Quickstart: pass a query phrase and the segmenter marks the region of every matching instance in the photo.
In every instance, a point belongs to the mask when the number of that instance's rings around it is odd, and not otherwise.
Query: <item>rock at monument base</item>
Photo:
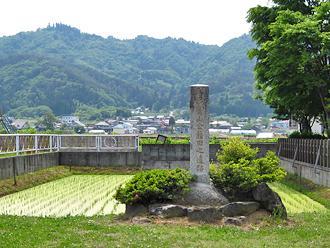
[[[184,207],[179,205],[172,205],[156,204],[152,204],[150,205],[149,206],[149,212],[152,214],[154,214],[162,218],[183,217],[187,216],[187,208]]]
[[[250,190],[246,192],[235,192],[235,194],[230,198],[231,202],[246,202],[253,201],[255,200],[253,195],[252,190]]]
[[[220,208],[221,209],[223,214],[228,217],[231,217],[243,215],[248,215],[260,209],[260,204],[257,202],[232,202],[234,203],[230,203]]]
[[[146,207],[141,204],[140,204],[134,203],[136,204],[126,204],[125,216],[126,215],[128,217],[132,217],[142,215],[147,213],[148,211]]]
[[[269,187],[266,183],[260,183],[252,189],[253,195],[255,200],[259,202],[262,208],[272,213],[273,214],[285,219],[287,218],[287,212],[285,207],[281,200],[281,199],[278,194],[271,189]]]
[[[187,214],[189,221],[203,221],[209,223],[213,223],[217,221],[222,219],[223,217],[221,210],[218,209],[213,207],[194,207],[188,209]]]
[[[180,205],[191,206],[201,206],[205,205],[212,206],[221,206],[225,205],[229,203],[229,200],[216,190],[216,188],[208,184],[200,183],[191,183],[190,186],[191,191],[190,191],[186,193],[182,196],[175,196],[176,200],[176,204]]]

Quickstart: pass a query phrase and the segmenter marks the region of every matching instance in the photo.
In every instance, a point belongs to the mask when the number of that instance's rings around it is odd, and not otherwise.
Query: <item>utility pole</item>
[[[6,124],[7,120],[5,116],[4,118],[2,114],[2,109],[0,106],[0,122],[3,127],[7,132],[9,135],[10,133],[10,131],[7,125]]]

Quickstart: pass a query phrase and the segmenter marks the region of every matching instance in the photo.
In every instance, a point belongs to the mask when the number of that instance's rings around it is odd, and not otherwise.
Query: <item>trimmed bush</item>
[[[295,131],[288,135],[288,138],[295,139],[326,139],[328,138],[323,135],[315,133],[315,135],[313,132],[309,132],[305,130],[301,133],[299,131]]]
[[[119,185],[114,196],[115,199],[121,203],[127,204],[140,203],[146,205],[153,203],[161,203],[171,201],[175,201],[174,195],[187,192],[189,187],[189,183],[194,180],[189,171],[178,168],[174,169],[176,170],[159,170],[155,169],[153,170],[143,171],[135,175],[125,186]]]
[[[239,193],[246,192],[250,190],[260,182],[270,182],[277,181],[283,178],[286,173],[283,171],[284,167],[278,167],[278,161],[279,161],[274,152],[268,151],[266,158],[254,159],[259,149],[252,149],[249,144],[244,143],[237,138],[231,138],[228,144],[222,144],[222,153],[218,152],[217,154],[218,162],[210,164],[210,177],[214,186],[219,189],[225,191],[229,197],[233,198]]]

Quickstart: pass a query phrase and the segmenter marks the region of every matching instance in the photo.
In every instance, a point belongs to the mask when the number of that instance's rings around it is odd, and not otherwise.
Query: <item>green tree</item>
[[[242,129],[247,130],[251,130],[254,126],[254,124],[250,123],[248,123],[244,125]]]
[[[275,6],[269,8],[258,6],[249,10],[248,21],[252,23],[251,33],[257,44],[257,48],[249,50],[248,55],[250,59],[255,58],[257,59],[256,65],[254,69],[257,82],[255,87],[263,93],[256,96],[262,100],[273,109],[277,119],[291,118],[305,125],[307,131],[310,131],[311,121],[317,118],[322,120],[324,125],[327,126],[327,121],[330,117],[329,104],[330,74],[329,60],[330,50],[329,30],[330,32],[329,19],[330,3],[317,0],[313,1],[307,1],[296,0],[292,1],[274,0]]]
[[[54,129],[54,124],[56,120],[55,116],[54,116],[53,112],[49,111],[48,112],[47,111],[43,117],[42,123],[48,128],[46,129],[53,131]]]
[[[260,124],[264,125],[266,129],[267,128],[268,128],[270,124],[270,118],[264,117],[262,117]]]
[[[75,133],[80,134],[82,134],[86,132],[85,128],[82,126],[75,126],[74,129]]]
[[[60,126],[60,130],[62,130],[62,131],[66,129],[68,126],[66,123],[62,123],[61,128]]]
[[[173,128],[175,125],[175,119],[171,116],[169,120],[169,126],[171,126],[171,134],[173,132]]]

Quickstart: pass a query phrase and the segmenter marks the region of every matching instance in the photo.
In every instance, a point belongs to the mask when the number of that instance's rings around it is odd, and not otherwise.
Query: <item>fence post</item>
[[[318,151],[314,166],[314,173],[318,174],[320,173],[316,173],[316,170],[319,160],[321,148],[321,146],[320,144]]]
[[[49,140],[50,152],[52,152],[52,148],[53,144],[52,145],[53,141],[53,136],[51,135],[49,135]]]
[[[101,136],[97,135],[99,136],[96,136],[96,142],[97,150],[99,153],[100,149],[101,141]]]
[[[297,168],[298,167],[294,166],[297,154],[298,150],[298,143],[295,150],[295,152],[292,165],[293,168]]]
[[[35,147],[35,154],[37,154],[38,146],[38,135],[34,135],[33,138],[34,136],[34,142],[35,144],[34,143]]]
[[[17,185],[17,179],[16,175],[18,174],[17,167],[17,157],[14,157],[13,160],[13,168],[14,180],[14,184]]]
[[[136,139],[136,142],[137,150],[140,151],[139,148],[139,136],[136,136],[135,141]]]
[[[20,155],[19,154],[19,135],[16,135],[15,139],[16,145],[15,143],[16,147],[16,156]]]
[[[325,152],[326,156],[326,167],[328,167],[329,169],[330,165],[330,158],[329,154],[330,150],[329,149],[329,140],[327,139],[325,143],[327,144],[326,147],[326,154]]]

